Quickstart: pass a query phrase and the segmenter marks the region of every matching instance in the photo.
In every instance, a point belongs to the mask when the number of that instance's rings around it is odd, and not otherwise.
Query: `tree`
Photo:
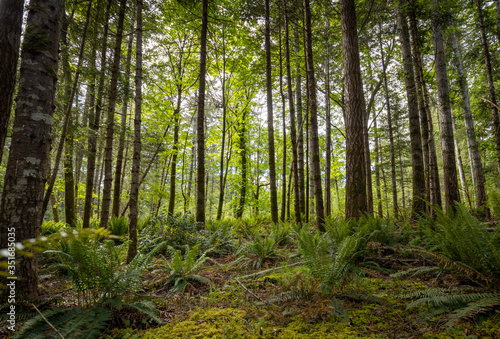
[[[415,215],[425,212],[425,184],[424,169],[420,128],[418,106],[418,96],[415,84],[415,80],[414,76],[411,50],[409,38],[408,25],[406,21],[406,15],[403,13],[406,0],[400,0],[397,16],[399,34],[400,36],[401,48],[408,105],[408,112],[410,133],[411,145],[412,169],[413,174],[412,183],[413,194],[412,207],[412,213]]]
[[[308,83],[308,95],[310,119],[310,127],[311,137],[310,141],[311,147],[312,169],[312,173],[311,173],[314,185],[314,190],[316,213],[316,226],[321,231],[325,231],[324,222],[324,209],[323,196],[321,182],[320,154],[319,149],[319,140],[317,114],[317,105],[316,88],[312,47],[312,38],[311,13],[309,0],[304,0],[304,23],[306,59],[306,68]]]
[[[367,203],[365,155],[364,150],[364,134],[359,132],[364,130],[364,121],[366,112],[361,75],[356,20],[356,12],[354,0],[342,0],[340,4],[340,9],[342,33],[342,42],[345,85],[344,89],[345,93],[345,119],[346,141],[346,183],[345,218],[358,218],[364,213],[368,211]]]
[[[2,248],[6,248],[7,236],[14,229],[16,242],[37,237],[40,232],[43,193],[50,164],[49,157],[57,77],[59,46],[64,0],[31,0],[21,55],[21,68],[19,88],[16,101],[17,105],[16,109],[10,155],[8,160],[0,209],[0,239]],[[37,291],[38,279],[37,256],[30,257],[20,256],[16,274],[20,279],[16,283],[16,290],[20,297],[27,299],[36,299],[38,295]]]
[[[136,34],[136,63],[135,86],[135,95],[134,140],[133,153],[132,178],[130,196],[129,229],[129,244],[127,256],[127,262],[130,263],[137,253],[137,229],[139,188],[140,184],[139,179],[139,174],[141,154],[141,124],[142,102],[142,27],[142,16],[143,4],[142,0],[136,0],[137,11],[136,18],[137,23]]]
[[[199,79],[198,102],[197,125],[197,137],[196,141],[197,145],[197,154],[196,207],[196,221],[203,223],[205,222],[205,131],[204,127],[205,123],[205,97],[206,75],[207,39],[208,15],[208,0],[203,0],[202,21],[200,41],[200,66]]]
[[[19,55],[20,41],[22,26],[22,21],[24,4],[24,0],[5,0],[0,2],[0,66],[0,79],[3,79],[0,83],[0,163],[1,163],[6,136],[11,112],[12,100],[14,95],[17,66]]]
[[[442,31],[441,24],[442,19],[438,10],[434,7],[433,28],[433,32],[435,59],[435,66],[440,110],[441,148],[442,152],[445,196],[445,207],[447,211],[451,209],[455,211],[455,203],[460,201],[460,196],[458,186],[458,182],[456,166],[456,161],[454,149],[454,135],[452,125],[452,120],[451,105],[449,95],[449,89]],[[437,6],[439,0],[434,0],[434,6]]]

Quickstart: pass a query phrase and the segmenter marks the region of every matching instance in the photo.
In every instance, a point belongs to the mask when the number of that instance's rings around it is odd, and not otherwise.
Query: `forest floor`
[[[363,268],[332,293],[323,293],[320,283],[309,275],[307,267],[295,259],[266,261],[259,269],[251,266],[232,265],[236,259],[234,255],[210,258],[197,273],[210,281],[209,286],[192,280],[181,293],[171,293],[169,285],[151,283],[145,286],[139,298],[153,300],[164,325],[153,325],[146,322],[144,317],[131,309],[122,309],[113,315],[113,321],[106,331],[105,338],[500,338],[500,313],[491,314],[456,323],[449,323],[447,313],[434,317],[425,314],[425,307],[406,308],[410,300],[403,298],[419,291],[444,287],[458,292],[470,289],[466,282],[451,274],[402,278],[392,278],[387,273],[427,264],[425,259],[406,258],[394,253],[364,259],[377,269]],[[72,291],[69,281],[50,279],[42,283],[43,298],[61,298],[67,306],[76,305],[76,296]],[[145,281],[162,281],[159,276],[146,272]]]

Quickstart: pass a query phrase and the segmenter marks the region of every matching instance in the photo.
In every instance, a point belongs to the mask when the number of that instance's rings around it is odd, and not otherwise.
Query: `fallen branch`
[[[53,326],[41,312],[34,304],[31,304],[31,305],[39,314],[44,321],[59,335],[61,339],[65,339],[63,335]]]
[[[271,303],[265,301],[255,294],[250,290],[243,285],[239,280],[238,278],[235,278],[235,281],[242,286],[245,291],[246,291],[251,295],[260,301],[268,305]]]
[[[247,275],[238,278],[234,278],[237,280],[240,279],[242,280],[256,277],[267,273],[277,271],[286,268],[297,266],[304,264],[303,262],[299,262],[292,264],[279,267],[277,267],[269,269],[255,273]]]

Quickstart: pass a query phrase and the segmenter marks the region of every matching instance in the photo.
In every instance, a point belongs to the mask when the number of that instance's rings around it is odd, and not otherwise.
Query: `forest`
[[[0,337],[17,338],[500,338],[500,102],[500,0],[0,0]]]

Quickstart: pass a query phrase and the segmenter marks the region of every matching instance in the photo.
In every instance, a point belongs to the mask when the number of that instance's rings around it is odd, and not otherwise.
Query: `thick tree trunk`
[[[125,137],[127,125],[126,124],[127,110],[130,98],[130,84],[131,60],[133,49],[133,39],[134,35],[133,33],[135,20],[133,18],[131,21],[130,34],[127,47],[127,55],[125,65],[125,73],[123,79],[123,93],[121,115],[120,131],[118,149],[116,158],[115,175],[113,191],[113,198],[111,215],[118,216],[120,211],[122,170],[125,145]]]
[[[305,17],[304,21],[305,27],[306,53],[306,66],[308,81],[311,131],[312,165],[312,176],[314,185],[314,189],[316,216],[316,226],[321,231],[325,231],[324,223],[325,219],[321,177],[319,141],[317,114],[317,106],[316,87],[312,49],[312,38],[311,15],[309,0],[304,0],[304,13]]]
[[[272,98],[271,52],[270,31],[270,19],[269,15],[270,9],[270,0],[265,0],[265,40],[266,62],[266,82],[267,104],[268,140],[269,163],[270,181],[271,216],[274,223],[278,223],[278,213],[277,192],[276,175],[275,156],[274,133],[274,122]]]
[[[204,128],[205,122],[205,97],[206,75],[206,59],[207,53],[206,49],[207,41],[208,11],[208,0],[203,0],[202,24],[200,42],[200,65],[199,80],[198,103],[197,126],[197,173],[196,206],[196,222],[205,223],[205,140],[205,132]]]
[[[472,159],[473,166],[472,166],[475,184],[476,194],[476,208],[484,208],[487,215],[489,215],[486,198],[485,180],[476,136],[474,127],[474,123],[470,103],[468,91],[467,78],[463,70],[460,51],[456,34],[452,32],[452,39],[455,56],[455,62],[459,79],[461,97],[462,99],[462,104],[464,111],[464,117],[466,128],[467,138],[469,149]]]
[[[345,89],[346,161],[346,190],[345,213],[345,218],[358,218],[364,213],[368,211],[367,202],[366,177],[366,168],[364,148],[364,133],[359,133],[364,130],[364,123],[366,112],[361,75],[356,20],[355,4],[353,0],[342,0],[340,4],[340,9],[342,33],[343,59],[344,69]]]
[[[114,51],[111,73],[111,78],[109,88],[108,107],[107,111],[106,128],[106,141],[104,153],[104,182],[101,213],[100,228],[107,228],[110,214],[111,194],[113,178],[112,167],[113,159],[114,120],[117,97],[117,88],[121,57],[121,48],[123,36],[123,30],[126,5],[127,0],[120,0],[119,7],[119,12]]]
[[[7,248],[8,242],[20,242],[40,235],[42,203],[45,184],[50,165],[51,134],[54,109],[54,100],[56,89],[58,62],[59,46],[62,17],[64,10],[64,0],[31,0],[21,56],[21,69],[19,87],[16,102],[16,109],[11,146],[5,176],[0,208],[0,248]],[[15,284],[16,297],[21,300],[38,299],[38,267],[36,254],[30,257],[24,256],[17,257],[17,263],[10,273],[18,277],[18,280],[9,280]]]
[[[452,116],[446,65],[442,32],[441,25],[442,20],[439,12],[435,9],[433,21],[433,32],[435,59],[435,66],[440,110],[441,132],[441,148],[442,152],[444,181],[445,197],[445,207],[447,211],[456,209],[455,203],[460,202],[460,198],[456,166],[456,159],[454,149],[454,138],[452,124]],[[434,6],[438,5],[438,0],[434,0]]]
[[[412,215],[418,215],[425,212],[425,184],[424,169],[420,128],[418,106],[418,96],[415,84],[415,80],[413,72],[412,57],[407,23],[406,18],[402,11],[406,1],[400,0],[397,17],[398,17],[398,28],[400,36],[404,71],[407,96],[408,100],[408,111],[411,145],[412,167],[413,200],[412,203]]]
[[[1,163],[11,111],[15,87],[15,83],[17,71],[17,65],[19,57],[20,39],[21,36],[24,0],[4,0],[0,2],[0,64],[0,79],[2,79],[0,82],[0,163]]]
[[[130,263],[137,253],[137,227],[139,186],[140,188],[139,176],[141,153],[141,124],[142,102],[142,42],[142,16],[143,4],[142,0],[136,0],[137,11],[136,18],[137,23],[136,34],[136,63],[135,86],[135,99],[134,135],[133,156],[133,160],[131,178],[130,205],[129,220],[129,244],[127,256],[127,262]]]
[[[478,16],[482,47],[483,56],[485,61],[486,72],[488,84],[489,93],[489,97],[491,102],[491,108],[493,119],[495,139],[496,143],[497,157],[497,163],[499,173],[500,171],[500,120],[497,105],[493,75],[489,49],[489,44],[486,36],[484,20],[482,9],[482,0],[476,0]]]
[[[290,58],[289,33],[288,17],[286,4],[286,0],[283,0],[284,15],[285,21],[285,52],[286,62],[287,84],[290,119],[290,130],[292,146],[292,162],[294,186],[294,201],[295,221],[299,224],[301,221],[301,209],[299,193],[299,183],[298,160],[297,139],[295,111],[293,96],[293,91],[291,71]]]
[[[105,13],[103,33],[101,40],[101,58],[100,62],[101,68],[99,78],[97,93],[97,101],[94,94],[95,84],[96,64],[95,66],[96,51],[99,40],[96,39],[91,58],[92,78],[90,88],[91,96],[91,113],[89,119],[88,146],[86,186],[82,227],[88,229],[92,213],[93,193],[96,189],[95,183],[97,180],[95,179],[100,170],[96,170],[97,143],[104,91],[104,86],[107,55],[107,46],[111,1],[108,2]],[[97,33],[97,24],[98,20],[96,18],[93,31]],[[98,6],[101,4],[99,0]],[[96,104],[94,107],[94,101]]]
[[[393,209],[394,217],[398,218],[399,213],[398,206],[397,190],[396,175],[396,167],[395,160],[394,141],[391,108],[386,71],[387,67],[384,57],[384,51],[382,41],[381,30],[381,25],[379,20],[379,41],[381,53],[382,68],[382,72],[384,84],[384,90],[388,121],[388,127],[390,147],[391,176],[392,187]]]

